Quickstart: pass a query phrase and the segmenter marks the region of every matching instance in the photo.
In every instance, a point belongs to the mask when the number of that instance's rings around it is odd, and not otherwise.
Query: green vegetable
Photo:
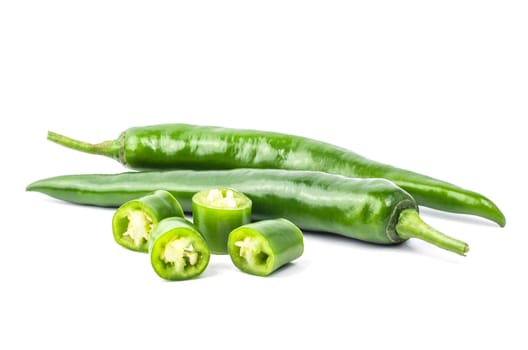
[[[229,233],[234,229],[251,221],[251,200],[241,193],[233,189],[225,188],[215,188],[201,191],[195,194],[192,198],[192,209],[193,221],[196,226],[205,239],[212,253],[217,254],[227,254],[227,242]]]
[[[459,254],[465,254],[469,248],[465,243],[451,239],[422,224],[417,214],[417,204],[408,193],[386,179],[356,179],[319,172],[282,170],[236,169],[234,170],[196,171],[183,170],[155,172],[136,172],[111,175],[78,175],[62,176],[41,180],[29,185],[26,190],[41,192],[57,198],[76,203],[103,206],[116,206],[150,192],[155,189],[163,189],[172,193],[180,202],[186,211],[192,210],[191,199],[195,193],[208,188],[233,188],[247,195],[252,201],[253,216],[258,219],[283,217],[290,220],[302,229],[333,233],[370,242],[381,244],[393,244],[401,242],[408,238],[417,237]],[[405,215],[405,222],[414,221],[413,225],[397,225]],[[415,215],[404,214],[405,209],[410,209]]]
[[[159,276],[168,280],[186,280],[200,275],[208,265],[210,257],[210,253],[206,243],[195,227],[189,222],[183,218],[177,217],[172,217],[161,220],[159,223],[152,231],[150,240],[149,249],[152,267]]]
[[[235,266],[246,273],[263,276],[267,276],[282,266],[296,259],[302,255],[304,250],[303,237],[302,233],[299,228],[289,221],[285,219],[275,219],[251,223],[240,227],[232,231],[229,236],[228,245],[229,254]]]
[[[117,209],[113,217],[112,224],[112,228],[115,241],[124,247],[135,251],[144,252],[148,252],[149,237],[152,229],[158,222],[167,217],[183,217],[184,214],[180,204],[169,192],[162,190],[158,190],[153,193],[127,202]]]
[[[130,168],[145,169],[220,169],[243,168],[264,168],[321,171],[353,177],[366,178],[385,178],[392,181],[410,193],[420,205],[451,212],[481,216],[504,226],[506,221],[504,215],[492,201],[478,193],[467,190],[449,183],[410,171],[373,161],[348,150],[323,142],[303,137],[255,130],[242,130],[182,124],[166,124],[131,128],[122,133],[118,140],[92,144],[79,141],[52,132],[48,132],[48,139],[64,146],[89,153],[105,155],[114,158]]]

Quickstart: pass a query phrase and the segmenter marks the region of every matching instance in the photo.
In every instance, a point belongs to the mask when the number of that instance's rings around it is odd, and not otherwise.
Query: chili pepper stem
[[[423,221],[416,210],[412,209],[406,209],[401,212],[399,218],[398,222],[395,228],[399,236],[404,239],[413,238],[417,238],[423,240],[439,247],[464,256],[469,250],[469,246],[464,242],[448,236],[433,228]]]
[[[118,140],[105,141],[97,144],[93,144],[73,139],[69,137],[50,131],[48,131],[47,139],[58,144],[72,149],[91,154],[103,155],[115,159],[119,160],[120,152],[120,145]]]

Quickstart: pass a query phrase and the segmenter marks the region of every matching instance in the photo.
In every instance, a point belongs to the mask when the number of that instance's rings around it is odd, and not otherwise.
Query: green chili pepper
[[[192,198],[192,209],[193,221],[196,226],[205,239],[212,253],[217,254],[227,254],[227,242],[229,233],[234,229],[247,223],[251,222],[251,200],[243,194],[233,189],[223,188],[215,188],[201,191],[195,194]]]
[[[302,233],[299,228],[289,221],[285,219],[276,219],[272,220],[265,220],[244,225],[234,230],[229,234],[228,247],[229,254],[235,266],[246,273],[263,276],[267,276],[282,266],[296,259],[302,255],[304,250],[303,237]]]
[[[322,171],[351,177],[368,178],[385,178],[392,181],[410,193],[420,205],[451,212],[481,216],[504,226],[506,221],[504,215],[492,201],[482,195],[440,180],[399,168],[373,161],[348,150],[324,142],[302,137],[270,132],[251,130],[242,130],[182,124],[166,124],[131,128],[122,133],[118,140],[92,144],[79,141],[52,132],[48,132],[48,139],[61,145],[88,153],[105,155],[118,160],[127,167],[139,169],[220,169],[243,168],[263,168]]]
[[[252,201],[253,216],[258,219],[283,217],[290,220],[303,229],[333,233],[379,244],[395,244],[411,237],[417,237],[460,254],[465,254],[468,249],[466,244],[443,235],[429,227],[424,225],[418,215],[416,202],[408,193],[386,179],[357,179],[319,172],[283,170],[245,169],[201,171],[182,170],[157,172],[136,172],[111,175],[76,175],[62,176],[41,180],[29,185],[26,190],[42,192],[53,197],[76,203],[103,206],[117,206],[130,199],[139,197],[156,189],[163,189],[172,193],[180,202],[186,211],[192,210],[191,199],[194,194],[206,188],[233,188],[246,194]]]
[[[210,257],[210,253],[206,243],[193,224],[183,218],[177,217],[170,217],[162,220],[156,225],[151,234],[149,249],[152,266],[157,274],[161,277],[168,280],[183,280],[192,278],[201,274],[208,265]]]
[[[129,201],[118,208],[113,217],[112,224],[112,228],[115,241],[124,247],[135,251],[144,252],[148,252],[149,235],[153,227],[162,219],[175,216],[184,217],[183,209],[179,203],[169,192],[162,190],[158,190],[153,193],[140,198]]]

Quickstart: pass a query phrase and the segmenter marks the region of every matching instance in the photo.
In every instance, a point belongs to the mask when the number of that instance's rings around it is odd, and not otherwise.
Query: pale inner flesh
[[[127,216],[128,220],[128,225],[127,230],[122,236],[129,236],[134,242],[134,244],[138,246],[145,241],[148,241],[150,233],[152,229],[152,219],[142,211],[134,210],[129,212]]]
[[[234,197],[234,192],[231,190],[226,190],[224,195],[221,190],[217,189],[213,189],[209,191],[206,199],[209,204],[216,207],[223,208],[237,208],[239,204],[240,199]]]
[[[249,237],[245,237],[244,240],[234,242],[234,245],[240,248],[239,254],[243,259],[247,261],[248,264],[253,266],[262,264],[266,261],[262,261],[262,258],[268,256],[262,252],[262,247],[258,240]]]
[[[176,270],[181,271],[188,265],[194,266],[197,263],[199,255],[195,250],[190,239],[184,238],[177,238],[167,243],[161,255],[161,259],[168,264],[173,264]]]

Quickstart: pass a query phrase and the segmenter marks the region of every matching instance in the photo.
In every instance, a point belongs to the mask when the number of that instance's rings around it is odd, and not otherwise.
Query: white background
[[[528,111],[528,13],[522,1],[220,1],[104,1],[3,1],[0,5],[0,97],[2,177],[2,251],[0,255],[0,348],[211,348],[328,348],[367,349],[526,348],[527,289],[526,174],[526,127],[520,126]],[[226,256],[213,256],[207,271],[197,280],[172,283],[161,280],[152,270],[147,256],[127,251],[113,242],[110,225],[113,210],[74,206],[24,191],[25,185],[40,178],[64,174],[125,171],[119,164],[109,159],[76,153],[45,141],[47,129],[94,142],[113,138],[129,126],[174,122],[280,131],[316,138],[343,146],[374,159],[427,174],[478,191],[495,200],[509,221],[504,229],[482,219],[422,209],[422,217],[433,226],[470,244],[471,250],[465,259],[415,240],[397,247],[380,247],[322,234],[306,233],[304,256],[269,278],[254,277],[237,271]]]

